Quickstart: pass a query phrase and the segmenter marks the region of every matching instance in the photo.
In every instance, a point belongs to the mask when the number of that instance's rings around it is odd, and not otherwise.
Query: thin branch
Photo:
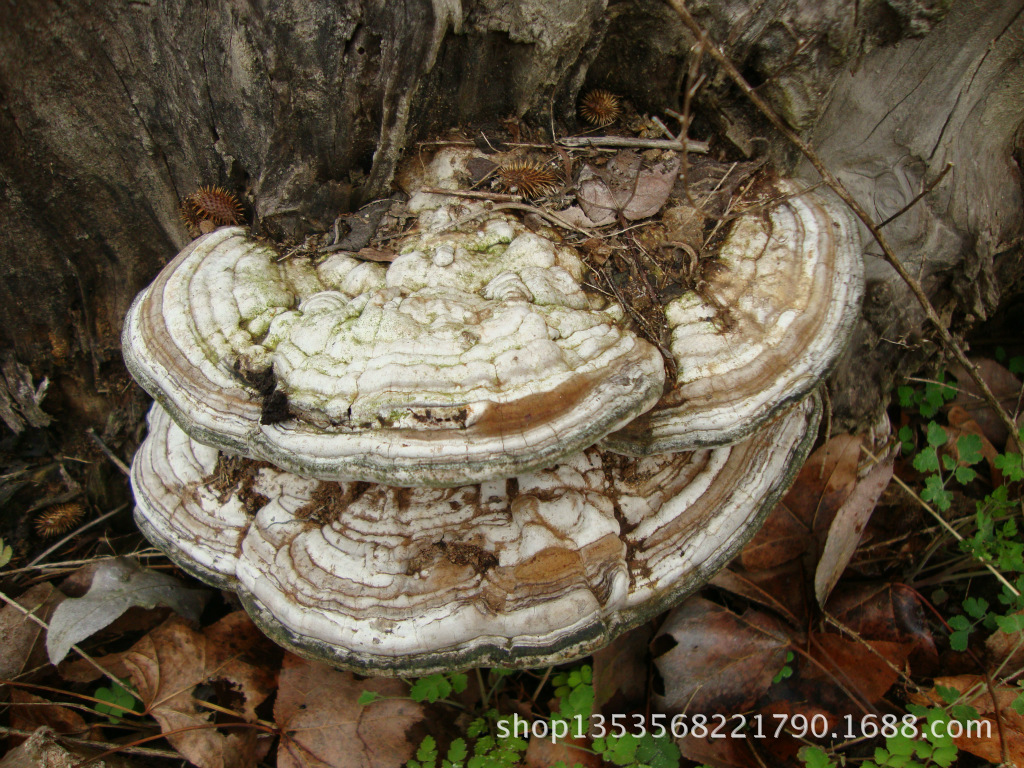
[[[964,367],[1010,434],[1017,435],[1017,427],[1002,407],[976,368],[953,338],[934,309],[919,283],[910,275],[896,256],[879,228],[865,210],[826,166],[810,146],[778,116],[768,103],[752,88],[732,62],[708,37],[706,33],[690,13],[682,0],[667,0],[697,39],[702,41],[707,51],[758,109],[809,161],[829,186],[857,216],[865,225],[881,248],[886,260],[910,289],[939,336],[944,348]]]
[[[126,464],[111,450],[95,432],[91,427],[85,431],[101,450],[124,475],[130,477],[130,470]]]
[[[431,194],[443,195],[500,202],[518,202],[522,200],[520,196],[464,190],[452,190],[430,187],[422,187],[420,191]]]
[[[707,143],[689,139],[684,141],[665,139],[645,139],[628,137],[610,136],[590,137],[574,136],[560,139],[559,143],[565,146],[576,148],[631,148],[664,149],[689,152],[689,153],[706,154],[709,148]]]
[[[268,728],[259,723],[246,722],[234,723],[226,722],[224,723],[209,723],[183,727],[166,731],[158,734],[136,740],[125,745],[119,745],[100,754],[75,764],[72,768],[82,768],[110,756],[141,744],[175,735],[192,731],[234,728],[254,728],[276,736],[280,733],[275,729]],[[180,752],[176,757],[181,758]]]
[[[674,141],[678,141],[678,139],[668,128],[658,116],[652,116],[651,121],[656,124],[664,135],[669,139]]]
[[[478,147],[477,142],[469,140],[434,140],[417,142],[415,146],[457,146]],[[509,142],[498,140],[499,145],[510,147],[520,147],[542,149],[552,149],[553,145],[549,143],[541,143]],[[505,151],[495,147],[487,140],[488,146],[497,153]]]
[[[113,751],[144,756],[172,759],[180,761],[182,757],[179,752],[159,749],[118,745],[109,742],[86,740],[55,732],[55,740],[84,747],[96,749],[106,748]],[[35,732],[0,726],[0,733],[4,734],[28,737],[32,736]]]

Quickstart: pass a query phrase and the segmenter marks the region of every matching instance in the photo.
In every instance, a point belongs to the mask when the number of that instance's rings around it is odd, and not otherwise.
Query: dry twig
[[[708,153],[708,143],[688,139],[684,141],[667,139],[646,139],[629,137],[609,136],[592,137],[578,136],[559,138],[559,143],[565,146],[576,148],[610,148],[663,149],[681,151],[692,153],[704,154]]]

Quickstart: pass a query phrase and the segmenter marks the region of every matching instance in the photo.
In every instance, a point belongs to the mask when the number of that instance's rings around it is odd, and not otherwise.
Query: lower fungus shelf
[[[356,482],[317,481],[292,474],[267,463],[226,457],[186,436],[157,404],[149,415],[150,435],[137,453],[132,470],[137,520],[145,535],[188,571],[213,584],[236,591],[256,622],[276,641],[302,655],[358,671],[387,675],[425,674],[479,665],[531,667],[563,662],[589,653],[678,601],[703,584],[740,549],[784,491],[813,443],[821,409],[814,395],[769,422],[748,439],[732,446],[633,459],[591,448],[549,468],[513,478],[451,488],[400,488]]]

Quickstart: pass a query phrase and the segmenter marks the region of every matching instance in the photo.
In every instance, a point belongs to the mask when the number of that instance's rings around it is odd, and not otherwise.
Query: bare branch
[[[573,136],[559,139],[559,143],[565,146],[577,148],[632,148],[663,149],[702,154],[708,153],[708,143],[687,139],[683,141],[666,139],[647,139],[613,136],[599,136],[593,137]]]

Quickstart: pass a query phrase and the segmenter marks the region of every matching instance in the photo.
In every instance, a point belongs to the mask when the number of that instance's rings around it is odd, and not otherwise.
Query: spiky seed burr
[[[216,226],[238,225],[244,221],[244,211],[236,196],[232,193],[218,186],[203,186],[182,201],[180,208],[180,216],[191,234],[195,234],[201,230],[203,222],[210,222]]]
[[[579,111],[584,120],[595,126],[605,126],[614,122],[622,114],[621,105],[618,97],[609,91],[601,89],[596,89],[589,92],[580,102]]]
[[[510,194],[519,194],[530,199],[552,193],[556,187],[557,177],[553,170],[541,163],[529,160],[512,160],[498,168],[498,185],[501,190]]]
[[[84,507],[79,502],[69,502],[52,506],[43,511],[35,520],[35,529],[38,535],[44,538],[52,538],[71,530],[84,516]]]

